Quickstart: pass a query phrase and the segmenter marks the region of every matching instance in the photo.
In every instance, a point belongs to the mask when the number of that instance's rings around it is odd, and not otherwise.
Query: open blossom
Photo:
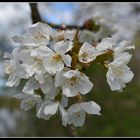
[[[129,42],[125,40],[124,40],[118,43],[120,44],[118,44],[111,38],[103,38],[105,39],[101,39],[103,40],[99,43],[98,44],[96,47],[97,50],[100,51],[105,51],[112,50],[114,54],[115,55],[116,55],[123,52],[127,50],[134,49],[135,49],[135,46],[128,45],[131,43]]]
[[[60,101],[54,99],[54,98],[50,100],[51,99],[46,96],[46,99],[45,97],[44,101],[37,112],[37,117],[40,118],[48,120],[49,118],[57,113],[58,113],[59,110],[60,112],[61,117],[62,115],[62,119],[66,113],[66,110],[64,108],[68,106],[68,99],[67,97],[63,95],[62,97],[61,95],[61,100],[58,100]],[[53,95],[55,92],[55,96],[59,96],[57,95],[61,93],[61,92],[60,90],[56,88],[55,91],[53,89]],[[52,94],[52,91],[51,92]]]
[[[39,82],[44,82],[40,80],[42,79],[43,80],[44,75],[47,73],[44,67],[43,66],[43,54],[45,54],[46,53],[48,48],[45,46],[41,46],[37,48],[35,47],[25,48],[27,47],[21,47],[20,54],[21,58],[20,61],[22,64],[24,68],[30,77],[32,77],[35,73],[35,77],[38,81],[39,79]],[[43,53],[40,52],[45,52]]]
[[[118,46],[114,48],[114,52],[115,54],[116,55],[123,52],[127,50],[134,49],[135,49],[135,46],[133,46],[129,45],[129,42],[125,40],[124,40],[120,42]]]
[[[107,74],[106,75],[108,84],[110,85],[111,90],[117,90],[122,91],[122,90],[126,85],[126,83],[129,83],[132,79],[134,76],[133,72],[130,69],[126,64],[129,62],[132,56],[133,55],[128,54],[130,53],[125,52],[124,53],[118,54],[111,63],[107,64],[108,70]]]
[[[59,31],[54,31],[51,37],[53,40],[53,42],[58,42],[63,40],[66,41],[73,41],[74,37],[74,36],[76,32],[75,30],[61,30]]]
[[[111,38],[104,38],[104,40],[103,38],[99,44],[98,42],[98,46],[97,44],[96,48],[99,52],[100,51],[107,51],[108,49],[113,50],[113,47],[115,44],[114,40]]]
[[[45,75],[48,73],[45,68],[43,62],[44,64],[45,59],[44,58],[48,53],[50,49],[46,46],[40,46],[36,48],[33,48],[30,52],[30,56],[28,56],[28,60],[27,61],[25,60],[26,62],[23,63],[26,64],[26,69],[29,74],[30,72],[30,74],[32,77],[35,73],[35,78],[38,82],[39,81],[40,84],[44,83],[45,79]]]
[[[12,97],[22,100],[20,104],[20,108],[26,111],[30,110],[30,109],[36,105],[36,108],[39,109],[43,101],[42,100],[40,96],[39,95],[31,94],[24,93],[20,93],[20,94],[15,95]]]
[[[55,115],[58,111],[59,110],[61,115],[63,115],[61,112],[65,110],[64,108],[59,101],[47,101],[43,103],[37,113],[37,117],[40,118],[47,120],[50,119],[51,116]]]
[[[5,72],[10,75],[7,82],[6,81],[6,86],[12,87],[14,86],[18,86],[20,82],[21,79],[27,79],[29,76],[24,67],[20,63],[19,57],[20,57],[19,53],[19,49],[13,49],[15,50],[13,52],[11,56],[10,54],[3,56],[6,58],[11,59],[9,60],[5,60],[4,62]]]
[[[48,53],[44,58],[43,64],[45,68],[48,72],[48,73],[53,74],[54,74],[58,71],[59,71],[63,70],[64,66],[65,65],[69,67],[71,66],[71,63],[72,59],[70,55],[66,54],[72,47],[72,43],[70,42],[66,42],[62,41],[55,44],[55,46],[54,51],[50,49],[48,52]]]
[[[92,82],[89,79],[85,74],[80,72],[77,70],[73,71],[75,70],[68,70],[70,71],[64,72],[62,71],[57,73],[55,79],[55,83],[56,87],[61,87],[64,95],[68,97],[73,97],[79,94],[79,93],[84,95],[90,92],[93,86]]]
[[[79,126],[83,126],[85,121],[86,113],[88,114],[92,114],[101,115],[100,113],[101,109],[99,105],[96,103],[92,101],[88,102],[85,102],[74,104],[71,106],[70,107],[67,111],[63,118],[62,117],[63,125],[67,126],[65,125],[70,124],[72,124],[76,126],[76,127]]]
[[[37,81],[36,81],[34,77],[30,78],[26,83],[22,91],[25,93],[33,94],[35,90],[39,89],[40,88],[44,94],[46,94],[51,91],[51,90],[53,87],[54,81],[52,77],[52,75],[51,77],[48,73],[46,76],[45,74],[45,79],[44,83],[41,84]]]
[[[114,49],[115,42],[114,42],[112,38],[106,38],[102,39],[100,43],[99,43],[95,46],[93,46],[87,42],[83,43],[82,47],[80,49],[79,54],[79,58],[80,62],[87,63],[88,63],[96,59],[97,56],[105,53],[110,50],[113,51]]]
[[[29,32],[24,36],[19,36],[17,35],[13,37],[12,38],[15,43],[18,43],[25,46],[33,46],[44,45],[48,45],[50,40],[50,36],[53,34],[53,30],[52,29],[49,25],[41,23],[42,22],[37,22],[39,23],[34,24],[29,27],[27,31]]]
[[[84,43],[83,43],[82,47],[80,49],[79,54],[79,58],[80,62],[87,63],[91,62],[91,61],[95,60],[98,55],[102,54],[102,52],[100,52],[97,50],[96,49],[96,48],[87,42],[86,42]]]

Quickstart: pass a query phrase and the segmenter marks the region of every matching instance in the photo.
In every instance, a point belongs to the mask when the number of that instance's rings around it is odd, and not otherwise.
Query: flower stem
[[[68,127],[71,137],[77,137],[78,136],[77,131],[74,125],[69,125]]]

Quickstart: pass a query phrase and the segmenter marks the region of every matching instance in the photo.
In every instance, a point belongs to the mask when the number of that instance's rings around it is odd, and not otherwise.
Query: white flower
[[[58,42],[62,40],[67,41],[73,41],[75,33],[76,33],[76,30],[61,30],[59,31],[54,31],[51,37],[55,42]]]
[[[93,85],[89,79],[85,74],[78,71],[79,70],[73,71],[75,70],[70,70],[66,72],[63,71],[56,73],[55,80],[55,86],[57,87],[61,87],[63,92],[63,96],[64,95],[68,97],[73,97],[79,94],[80,93],[84,95],[91,91],[91,90],[93,86]]]
[[[64,126],[66,126],[68,124],[72,124],[76,126],[76,127],[80,126],[79,127],[84,125],[86,114],[86,113],[91,114],[101,115],[100,113],[101,109],[99,105],[96,103],[92,101],[88,102],[86,102],[74,104],[68,109],[62,120]]]
[[[79,56],[79,61],[84,63],[88,63],[94,60],[95,60],[98,55],[102,54],[102,53],[96,50],[96,48],[87,42],[83,43],[83,44],[81,48],[80,47]]]
[[[111,90],[117,90],[122,91],[122,90],[126,85],[126,83],[129,83],[132,79],[134,76],[133,72],[130,69],[126,64],[129,62],[132,56],[133,55],[128,54],[130,53],[125,52],[123,53],[119,53],[121,54],[116,55],[113,61],[114,62],[112,62],[107,65],[108,69],[108,71],[106,75],[108,84],[110,85]]]
[[[114,54],[116,55],[125,51],[126,50],[135,49],[135,46],[129,46],[129,42],[128,42],[125,40],[124,40],[120,42],[118,46],[114,48]]]
[[[45,69],[49,72],[47,73],[54,74],[58,71],[60,71],[64,68],[64,64],[69,67],[71,66],[71,61],[72,59],[70,55],[66,54],[73,46],[72,47],[72,42],[71,42],[59,41],[61,42],[57,42],[55,45],[54,51],[50,49],[48,53],[44,58],[44,61],[43,62]]]
[[[113,39],[114,38],[105,38],[103,39],[102,40],[96,47],[97,50],[100,51],[106,51],[111,50],[115,53],[113,54],[116,55],[123,52],[127,50],[134,49],[135,49],[135,46],[129,46],[129,43],[131,43],[125,40],[121,41],[118,45]]]
[[[77,30],[67,30],[64,32],[64,36],[66,40],[68,40],[73,41],[76,31]]]
[[[43,64],[44,59],[43,58],[46,54],[47,56],[48,50],[49,48],[46,46],[32,47],[32,46],[28,48],[23,46],[23,47],[20,48],[19,56],[20,56],[19,60],[21,63],[21,64],[31,78],[35,73],[35,79],[39,81],[40,84],[44,83],[45,79],[43,78],[46,76],[44,76],[47,72],[44,67]]]
[[[27,66],[26,68],[30,70],[27,71],[32,71],[33,73],[34,75],[35,73],[35,79],[39,81],[40,85],[41,84],[46,80],[44,79],[46,72],[47,74],[47,72],[43,64],[44,60],[45,61],[44,57],[47,55],[50,50],[47,46],[39,46],[39,47],[32,50],[30,54],[31,61],[30,62]]]
[[[18,99],[21,99],[22,100],[20,104],[20,108],[26,111],[30,110],[30,109],[36,105],[37,109],[38,110],[42,104],[43,102],[40,96],[39,95],[31,94],[23,93],[22,93],[12,96]]]
[[[113,47],[115,44],[114,40],[111,38],[106,38],[102,39],[102,40],[96,47],[97,50],[100,51],[107,51],[109,48],[109,50],[113,50]]]
[[[50,40],[50,36],[51,36],[53,32],[52,28],[48,25],[40,22],[37,23],[32,25],[28,28],[28,34],[27,34],[24,36],[17,36],[17,35],[13,37],[12,38],[15,43],[18,43],[22,45],[29,46],[47,45],[48,45]]]
[[[20,63],[21,63],[19,58],[20,56],[19,51],[20,51],[17,47],[13,52],[11,56],[10,53],[7,57],[7,53],[4,57],[4,58],[11,57],[10,60],[5,60],[4,62],[5,72],[9,75],[10,75],[7,82],[6,81],[6,86],[12,87],[14,86],[18,86],[20,82],[21,79],[27,79],[29,76],[25,69]]]
[[[45,97],[44,102],[40,107],[40,108],[37,113],[37,117],[40,118],[47,120],[53,115],[55,115],[58,111],[59,108],[60,114],[62,117],[63,118],[66,113],[65,109],[64,108],[68,106],[68,98],[66,96],[62,95],[62,92],[60,88],[53,87],[51,91],[50,90],[50,94],[47,94]],[[56,98],[57,95],[59,99]]]
[[[45,94],[49,93],[52,89],[54,84],[54,81],[51,75],[47,74],[46,76],[45,74],[45,79],[44,83],[40,84],[39,81],[38,83],[34,77],[30,78],[25,85],[22,91],[25,93],[32,94],[34,94],[34,91],[40,88],[44,94]]]
[[[61,101],[61,102],[58,101],[47,101],[43,103],[37,113],[37,117],[40,118],[47,120],[50,119],[51,116],[55,115],[58,111],[59,108],[60,114],[62,117],[63,119],[66,114],[66,112],[63,105],[60,103],[62,102],[66,102],[65,101]],[[64,100],[66,99],[67,102],[67,99],[66,98],[64,99],[65,98],[61,99]]]
[[[59,102],[48,101],[48,102],[43,103],[37,113],[37,117],[40,118],[44,118],[42,119],[48,120],[52,115],[56,114],[57,110],[58,110]]]
[[[114,49],[115,42],[114,42],[112,38],[104,38],[101,42],[96,45],[95,47],[93,46],[87,42],[84,43],[80,49],[79,54],[79,60],[84,63],[88,63],[96,59],[97,56],[102,54],[105,53],[110,50],[113,51]]]
[[[68,97],[67,97],[63,95],[62,96],[61,100],[61,104],[63,107],[67,107],[68,105]]]

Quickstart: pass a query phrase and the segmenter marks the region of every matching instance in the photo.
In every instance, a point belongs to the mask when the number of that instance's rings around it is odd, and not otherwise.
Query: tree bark
[[[37,22],[42,21],[41,17],[38,10],[37,3],[29,3],[30,5],[31,11],[31,15],[32,23],[36,23]]]

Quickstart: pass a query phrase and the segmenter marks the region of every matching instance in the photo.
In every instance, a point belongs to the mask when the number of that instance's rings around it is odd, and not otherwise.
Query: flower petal
[[[129,42],[125,40],[124,40],[122,41],[121,41],[117,47],[116,46],[114,50],[116,54],[117,53],[120,53],[126,50],[133,49],[135,49],[135,46],[129,46]]]
[[[85,74],[81,74],[80,77],[80,81],[79,79],[76,85],[80,93],[84,95],[90,92],[93,86],[93,84]]]
[[[44,57],[43,65],[44,67],[48,72],[48,73],[53,75],[54,74],[58,71],[61,71],[64,67],[64,63],[63,62],[59,57],[56,61],[56,58],[52,58],[56,55],[54,54],[46,57]]]
[[[93,46],[87,42],[85,42],[80,49],[79,54],[79,60],[84,63],[88,63],[94,60],[99,53],[94,47],[95,46]]]
[[[64,84],[62,87],[63,95],[65,95],[67,97],[73,97],[77,95],[79,93],[77,88],[76,87],[72,85],[72,86],[69,84]]]
[[[100,113],[101,109],[99,105],[96,103],[92,101],[88,102],[85,102],[80,104],[82,109],[89,114],[93,114],[102,115]]]
[[[67,67],[71,67],[71,63],[72,59],[70,55],[63,55],[61,56],[64,62]]]
[[[65,83],[66,79],[67,78],[62,75],[67,72],[69,69],[70,68],[64,67],[65,68],[61,71],[56,72],[55,79],[55,85],[56,87],[60,87]]]
[[[59,102],[54,102],[50,101],[52,102],[48,102],[44,104],[45,108],[44,106],[44,114],[47,115],[54,115],[56,112],[58,108],[59,104]]]
[[[83,110],[82,109],[79,103],[78,104],[74,104],[71,106],[70,107],[67,111],[67,113],[65,117],[65,122],[69,123],[67,124],[72,124],[77,127],[79,127],[83,126],[84,122],[85,122],[86,112]]]
[[[73,46],[73,43],[70,41],[59,41],[61,42],[57,42],[55,45],[55,52],[59,53],[60,54],[64,54],[71,50]]]
[[[39,85],[37,81],[33,78],[32,78],[28,80],[23,89],[22,92],[32,94],[35,92],[33,91],[39,88]]]
[[[45,78],[43,74],[37,74],[36,72],[35,77],[35,79],[40,83],[38,84],[43,84],[45,82]]]
[[[113,49],[114,41],[113,42],[112,38],[104,38],[96,47],[97,50],[100,51],[106,51],[107,49],[111,49],[112,50]]]
[[[24,99],[21,101],[20,108],[26,111],[30,110],[34,105],[35,107],[36,101],[31,98],[26,98],[28,99]]]
[[[39,36],[40,39],[44,39],[45,42],[46,40],[46,42],[50,40],[50,36],[52,33],[52,29],[49,25],[39,22],[37,23],[36,23],[32,25],[28,28],[28,31],[31,35],[37,37],[35,36]]]
[[[112,91],[117,90],[122,90],[123,87],[125,87],[125,83],[120,80],[116,77],[115,76],[112,71],[111,68],[109,68],[107,74],[106,75],[107,81]]]
[[[54,74],[58,71],[59,71],[63,70],[64,66],[64,63],[62,61],[56,62],[52,60],[44,62],[44,66],[48,72],[50,74]]]
[[[68,105],[68,97],[67,97],[63,95],[62,96],[61,100],[61,104],[63,107],[67,107]]]
[[[128,64],[128,63],[130,60],[132,56],[133,55],[128,54],[130,53],[125,52],[115,55],[114,59],[112,63],[116,63],[118,66],[124,64]]]
[[[82,127],[84,125],[85,121],[86,114],[84,110],[83,112],[82,110],[78,112],[71,116],[71,120],[72,124],[76,127]],[[78,114],[78,115],[77,116],[77,114]]]
[[[40,87],[44,94],[45,92],[45,94],[49,92],[50,92],[54,84],[54,80],[53,80],[52,76],[48,75],[46,75],[45,80],[45,82],[41,84],[40,83]]]
[[[72,41],[74,38],[74,36],[76,32],[75,30],[71,31],[73,30],[69,31],[71,30],[67,30],[64,32],[64,36],[67,40],[68,39]]]
[[[124,67],[124,71],[125,71],[122,77],[123,82],[128,83],[133,79],[134,75],[134,74],[126,64]]]
[[[14,75],[10,75],[7,82],[6,82],[5,86],[11,87],[15,86],[16,88],[18,86],[20,82],[20,78],[18,78],[18,77]]]
[[[63,76],[69,79],[75,76],[76,76],[77,71],[71,70],[67,71],[67,72],[63,74]]]
[[[28,45],[26,46],[31,45],[31,46],[35,44],[34,43],[32,39],[29,35],[26,34],[25,36],[21,36],[17,35],[13,37],[12,36],[12,40],[16,43],[18,43],[22,45]]]
[[[67,121],[66,117],[65,117],[67,113],[63,106],[61,104],[59,105],[59,109],[62,119],[62,125],[66,126],[67,125]]]

